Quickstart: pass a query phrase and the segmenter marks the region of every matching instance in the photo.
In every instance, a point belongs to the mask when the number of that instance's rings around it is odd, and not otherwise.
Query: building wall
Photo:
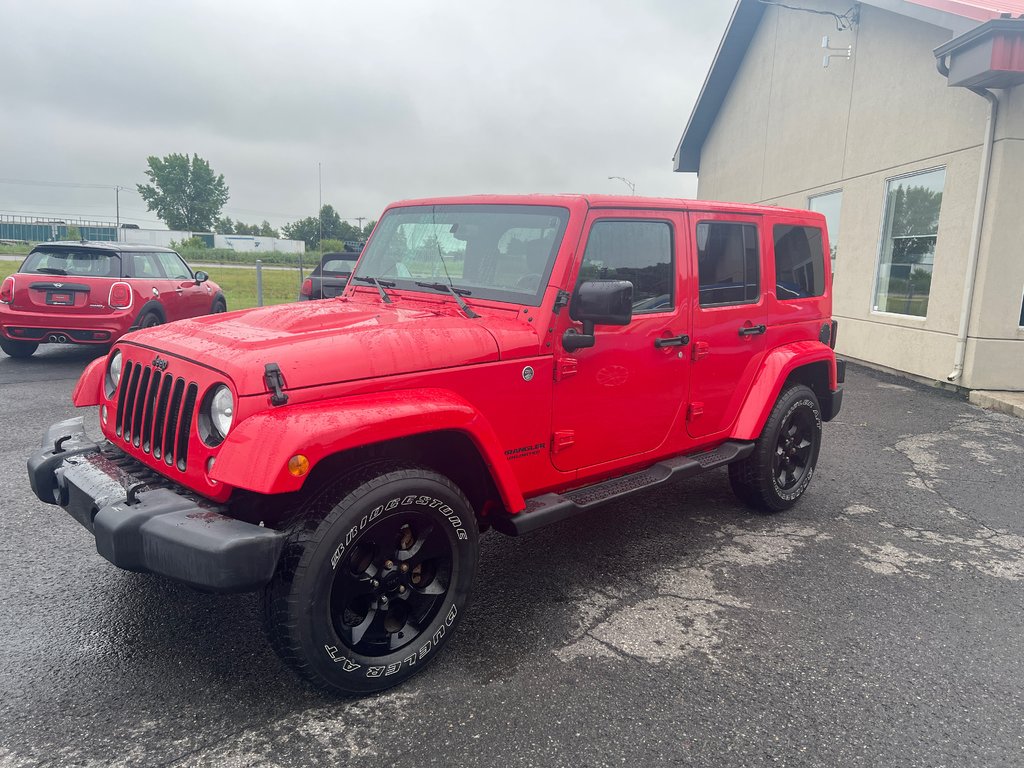
[[[810,195],[843,189],[838,255],[835,263],[834,314],[840,320],[839,351],[844,355],[942,381],[952,371],[977,189],[988,102],[964,89],[950,88],[936,69],[932,49],[952,38],[952,32],[863,4],[856,29],[837,33],[832,18],[774,7],[767,8],[742,65],[702,150],[698,195],[703,198],[808,207]],[[1015,244],[1024,242],[1024,218],[1019,211],[1019,172],[1024,166],[1024,96],[1011,91],[1000,118],[965,375],[959,383],[970,388],[1024,389],[1024,332],[1018,331],[1024,264]],[[874,288],[882,235],[887,179],[903,174],[944,166],[946,172],[927,316],[917,318],[873,312]],[[833,59],[827,69],[822,67],[821,38],[827,34],[834,49],[853,45],[852,59]],[[821,0],[805,5],[844,13],[848,3]]]

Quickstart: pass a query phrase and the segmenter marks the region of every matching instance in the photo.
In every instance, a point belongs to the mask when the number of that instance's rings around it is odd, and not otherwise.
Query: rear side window
[[[593,223],[580,269],[578,282],[597,279],[626,280],[633,283],[633,312],[638,314],[670,310],[674,305],[674,273],[671,228],[667,221],[603,220]]]
[[[697,234],[699,283],[699,300],[702,307],[734,304],[757,303],[760,292],[760,270],[757,226],[752,224],[714,221],[697,223]]]
[[[779,300],[789,300],[823,295],[825,284],[823,238],[821,230],[813,227],[790,225],[776,225],[773,230],[774,240],[776,283],[776,295]]]
[[[34,273],[64,276],[95,277],[111,277],[116,278],[121,276],[121,261],[119,255],[109,251],[94,251],[79,249],[46,249],[31,252],[19,270],[24,273]]]
[[[355,259],[350,260],[338,258],[339,259],[328,259],[323,262],[321,269],[323,274],[332,275],[346,275],[350,274],[355,263]]]

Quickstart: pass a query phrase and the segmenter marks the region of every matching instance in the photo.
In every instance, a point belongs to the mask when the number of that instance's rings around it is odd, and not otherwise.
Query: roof
[[[118,252],[126,251],[137,252],[174,252],[169,248],[158,246],[106,241],[83,241],[57,241],[41,243],[34,246],[33,250],[57,247],[73,247],[91,250],[104,250]]]
[[[681,172],[699,172],[701,150],[742,62],[765,11],[766,3],[756,0],[738,0],[699,96],[677,147],[673,160],[673,170]],[[949,29],[956,35],[966,32],[978,24],[1005,15],[1017,16],[1024,15],[1024,0],[863,0],[865,4]]]

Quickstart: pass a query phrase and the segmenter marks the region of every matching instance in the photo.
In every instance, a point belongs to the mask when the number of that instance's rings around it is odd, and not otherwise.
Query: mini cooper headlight
[[[210,420],[215,431],[221,439],[225,438],[232,425],[234,406],[233,397],[228,387],[224,385],[217,385],[210,400]]]
[[[116,390],[121,379],[122,367],[122,356],[120,351],[115,351],[111,357],[108,364],[106,382],[106,394],[109,399]]]

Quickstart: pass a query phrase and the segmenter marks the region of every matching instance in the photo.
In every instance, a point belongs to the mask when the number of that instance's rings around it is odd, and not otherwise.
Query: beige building
[[[850,0],[786,0],[785,5],[767,0],[739,0],[700,96],[675,154],[674,170],[699,173],[699,197],[815,209],[827,215],[833,248],[834,316],[840,323],[838,351],[848,357],[971,389],[1024,390],[1024,0],[880,0],[849,5]]]

